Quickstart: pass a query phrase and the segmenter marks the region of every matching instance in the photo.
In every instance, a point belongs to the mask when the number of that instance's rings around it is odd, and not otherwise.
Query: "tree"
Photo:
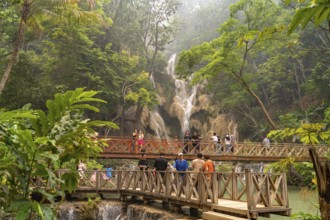
[[[296,128],[286,128],[279,130],[274,130],[269,133],[268,136],[273,138],[282,140],[289,137],[294,137],[298,139],[302,143],[310,146],[309,152],[312,159],[317,179],[319,197],[320,211],[322,219],[330,219],[330,196],[328,192],[330,191],[330,163],[328,158],[325,163],[320,160],[316,150],[317,145],[322,141],[328,144],[330,143],[330,106],[324,112],[324,119],[322,123],[302,123],[300,127]]]
[[[298,28],[299,24],[304,29],[308,23],[308,22],[312,21],[313,22],[315,26],[320,26],[322,23],[327,22],[328,24],[328,31],[330,31],[330,0],[301,0],[297,2],[299,2],[301,7],[299,7],[296,11],[292,20],[289,26],[288,33],[292,34],[294,30]],[[293,1],[293,0],[285,0],[285,3],[288,4]]]
[[[152,75],[155,71],[155,63],[158,53],[165,50],[165,45],[172,41],[175,33],[175,21],[174,16],[180,4],[178,0],[170,0],[166,1],[162,0],[138,0],[122,1],[116,0],[112,2],[112,8],[110,13],[114,21],[112,37],[113,35],[118,41],[114,42],[115,48],[126,50],[133,54],[145,58],[140,62],[145,62],[145,71]]]
[[[283,19],[279,17],[275,17],[276,13],[281,13],[281,8],[271,1],[264,1],[260,0],[256,1],[242,0],[231,6],[230,11],[231,17],[221,26],[219,31],[220,37],[209,42],[205,42],[188,50],[181,52],[177,66],[177,72],[184,76],[194,73],[193,84],[206,79],[212,79],[220,75],[220,78],[228,78],[232,79],[252,97],[260,108],[267,121],[271,127],[275,128],[277,127],[263,101],[255,88],[256,84],[257,72],[253,66],[248,64],[253,62],[254,58],[265,51],[267,47],[275,47],[279,50],[284,47],[288,42],[285,36],[283,35],[284,23]]]
[[[89,13],[83,9],[86,5],[85,6],[85,1],[80,3],[77,1],[67,1],[63,0],[59,1],[37,0],[22,0],[20,3],[21,8],[20,15],[19,25],[15,41],[11,55],[6,68],[2,76],[0,83],[0,95],[1,95],[9,78],[11,71],[17,60],[19,55],[19,52],[24,42],[24,38],[27,27],[30,26],[35,29],[41,30],[40,22],[38,22],[38,16],[42,16],[49,19],[49,20],[54,19],[58,21],[62,21],[66,18],[71,19],[75,18],[76,21],[85,22],[103,22],[102,16],[96,13]],[[95,4],[95,0],[86,0],[90,8]]]
[[[85,111],[99,111],[99,109],[88,103],[104,103],[104,101],[94,97],[98,92],[92,91],[87,91],[80,88],[73,91],[68,91],[63,94],[56,94],[55,99],[46,101],[47,111],[29,109],[28,104],[21,109],[9,111],[0,110],[0,162],[1,166],[0,173],[0,180],[1,184],[0,193],[0,203],[3,208],[0,212],[0,217],[3,218],[3,210],[18,219],[36,219],[38,215],[42,219],[55,219],[55,214],[52,209],[56,197],[63,196],[66,191],[72,192],[78,185],[78,174],[76,168],[78,164],[79,160],[85,160],[96,155],[101,151],[102,143],[95,140],[95,132],[93,127],[98,126],[109,126],[113,128],[117,128],[117,126],[111,122],[91,121],[83,116]],[[33,182],[33,177],[38,177],[47,185],[47,189],[42,187],[34,189],[30,187]],[[61,175],[61,179],[58,178],[57,170],[67,168],[68,170],[65,174]],[[32,194],[37,194],[41,196],[41,199],[37,201],[32,198]],[[52,205],[45,205],[44,202],[50,202]],[[57,188],[60,184],[61,188]]]

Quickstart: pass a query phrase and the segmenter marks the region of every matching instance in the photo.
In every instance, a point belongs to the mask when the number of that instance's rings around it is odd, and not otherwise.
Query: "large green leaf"
[[[64,182],[65,183],[61,184],[61,188],[63,191],[67,191],[66,190],[70,192],[70,193],[75,190],[78,186],[78,179],[76,174],[72,173],[64,173],[61,177],[62,180],[64,180]]]

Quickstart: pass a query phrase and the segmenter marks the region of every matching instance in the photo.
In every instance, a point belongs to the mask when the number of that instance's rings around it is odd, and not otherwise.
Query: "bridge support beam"
[[[120,195],[120,201],[125,202],[127,202],[127,196],[125,195]]]
[[[171,210],[175,213],[182,213],[181,205],[177,205],[177,204],[170,203],[170,210]]]
[[[143,197],[143,204],[146,205],[151,203],[151,199],[150,199]]]
[[[198,209],[196,208],[190,207],[190,214],[191,216],[195,216],[195,217],[199,216]]]

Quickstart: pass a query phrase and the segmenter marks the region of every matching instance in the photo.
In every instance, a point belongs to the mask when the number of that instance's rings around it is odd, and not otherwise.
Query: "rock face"
[[[125,218],[120,218],[123,213],[123,207],[125,207],[124,203],[113,201],[102,201],[96,202],[68,202],[62,203],[59,207],[57,212],[57,216],[59,220],[96,220],[120,220]]]
[[[182,219],[185,217],[184,216],[176,214],[170,213],[170,212],[159,209],[153,207],[140,205],[129,205],[127,209],[127,220],[159,220]]]
[[[174,138],[175,136],[182,137],[185,130],[190,130],[191,134],[195,132],[200,135],[204,140],[209,140],[213,133],[214,132],[223,139],[226,134],[233,135],[236,139],[238,138],[237,129],[237,124],[234,118],[229,114],[223,114],[224,110],[219,108],[214,102],[211,95],[205,93],[204,87],[203,83],[195,86],[190,86],[189,79],[187,81],[178,79],[174,72],[175,56],[172,56],[169,61],[165,72],[159,73],[153,78],[155,87],[157,91],[160,104],[157,109],[157,115],[161,116],[161,118],[154,116],[155,110],[145,110],[142,115],[141,125],[152,134],[161,134],[166,133],[161,138],[169,137]],[[154,128],[161,128],[165,126],[165,131],[161,132]]]
[[[238,136],[236,123],[234,118],[229,114],[223,114],[224,110],[219,108],[214,102],[211,95],[206,93],[203,83],[194,86],[190,86],[189,79],[185,80],[178,79],[175,73],[175,68],[176,56],[172,55],[168,62],[168,66],[161,72],[156,73],[150,80],[152,80],[158,95],[159,106],[154,109],[150,109],[144,108],[141,115],[140,124],[147,135],[146,137],[171,138],[182,138],[185,130],[190,130],[191,134],[195,132],[200,135],[204,141],[209,141],[214,132],[223,139],[226,134],[233,135],[237,141]],[[131,135],[135,126],[127,122],[124,127],[127,128],[124,135]],[[134,118],[134,108],[126,110],[126,118]]]
[[[155,220],[184,219],[182,218],[191,219],[187,216],[180,215],[178,214],[174,214],[164,210],[157,208],[149,206],[140,205],[132,204],[127,206],[127,204],[122,202],[112,201],[83,202],[79,201],[80,202],[66,202],[61,204],[58,209],[57,214],[57,219],[60,220]]]

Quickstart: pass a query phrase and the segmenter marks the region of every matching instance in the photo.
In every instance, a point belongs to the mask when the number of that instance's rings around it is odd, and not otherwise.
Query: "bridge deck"
[[[270,213],[270,212],[274,214],[276,213],[280,214],[287,213],[284,215],[290,215],[291,209],[283,206],[274,206],[270,209],[261,204],[257,204],[255,208],[253,210],[249,210],[247,204],[247,202],[240,201],[236,201],[225,199],[219,199],[218,204],[213,204],[212,206],[212,210],[225,213],[229,213],[236,214],[240,215],[244,217],[248,217],[251,213],[256,216],[257,216],[263,213]]]

